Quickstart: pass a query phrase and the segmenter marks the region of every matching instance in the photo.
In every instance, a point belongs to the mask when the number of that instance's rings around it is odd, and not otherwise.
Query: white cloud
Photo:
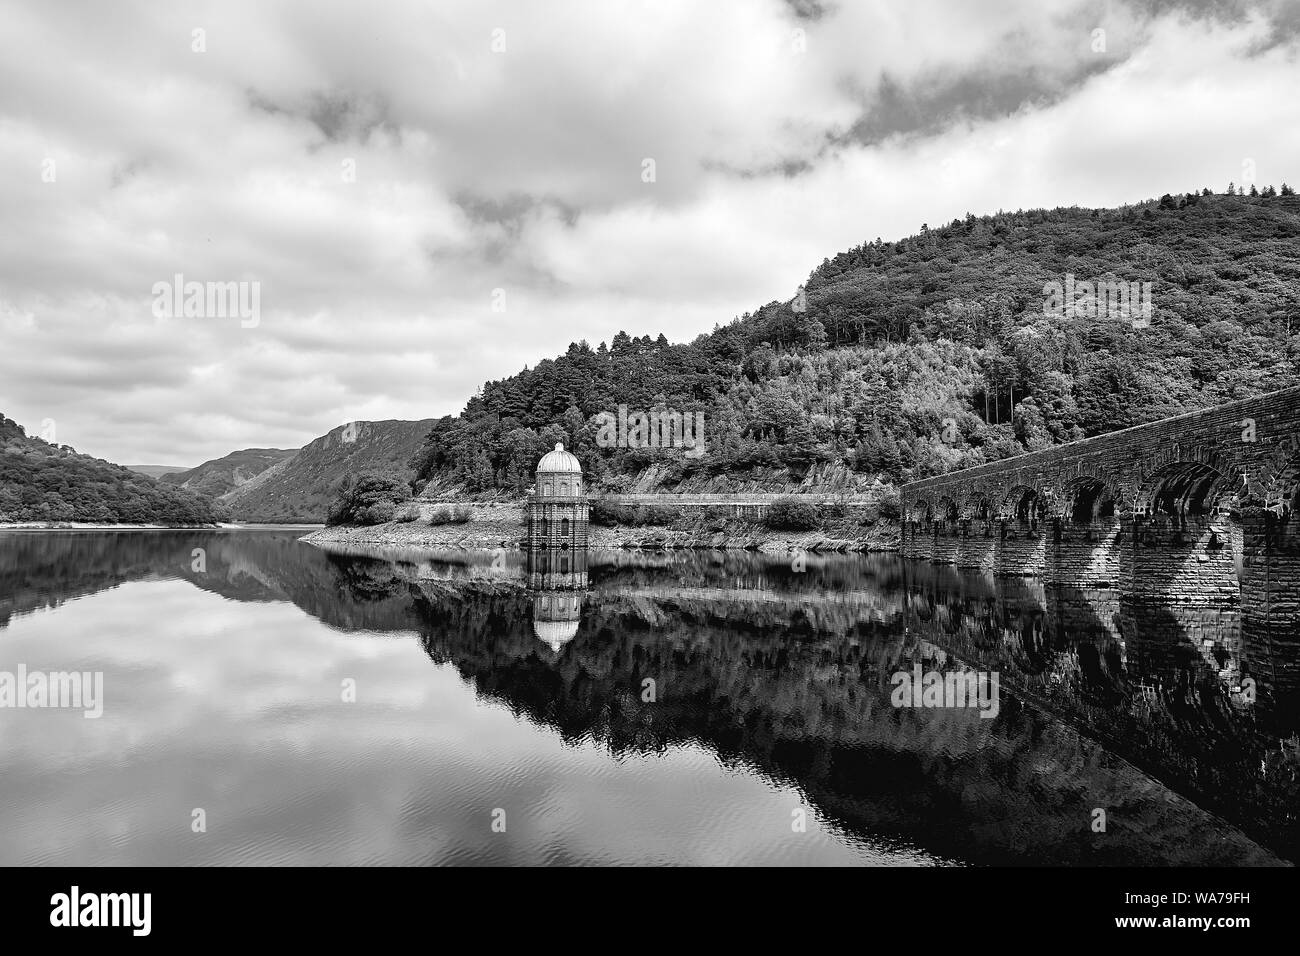
[[[874,236],[895,237],[963,215],[1024,206],[1111,204],[1240,179],[1243,159],[1254,158],[1260,183],[1300,178],[1294,47],[1278,43],[1263,15],[1208,22],[1179,9],[1152,18],[1125,5],[1038,2],[843,4],[817,19],[800,19],[778,2],[407,4],[376,11],[350,4],[153,6],[0,6],[0,412],[32,427],[55,418],[60,440],[116,461],[191,464],[244,446],[299,445],[345,420],[455,413],[480,382],[516,372],[584,337],[594,344],[620,329],[686,339],[793,290],[822,258]],[[261,282],[262,322],[248,330],[235,319],[154,319],[149,290],[179,271],[189,279]],[[656,159],[657,182],[641,182],[643,158]],[[193,29],[205,29],[207,53],[191,52]],[[507,291],[507,312],[490,310],[494,288]],[[1089,45],[1098,24],[1108,31],[1104,54]],[[492,30],[505,30],[506,53],[491,52]],[[41,181],[45,160],[55,160],[56,182]],[[793,30],[805,30],[806,53],[792,48]]]

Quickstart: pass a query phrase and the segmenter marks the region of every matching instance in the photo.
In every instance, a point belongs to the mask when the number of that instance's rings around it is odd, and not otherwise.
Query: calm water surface
[[[0,671],[102,671],[105,713],[93,720],[74,710],[0,709],[0,864],[365,864],[594,863],[905,865],[1064,864],[1274,864],[1296,859],[1296,730],[1286,708],[1250,705],[1236,693],[1251,637],[1238,612],[1132,607],[1104,594],[1066,593],[877,557],[809,558],[806,568],[750,554],[588,555],[588,589],[577,594],[576,628],[552,622],[518,555],[323,550],[297,540],[301,532],[0,533]],[[973,708],[895,708],[891,675],[920,665],[926,671],[990,669],[1001,673],[999,712],[990,720]],[[1106,832],[1094,831],[1097,809],[1106,811]],[[193,832],[198,809],[207,832]]]

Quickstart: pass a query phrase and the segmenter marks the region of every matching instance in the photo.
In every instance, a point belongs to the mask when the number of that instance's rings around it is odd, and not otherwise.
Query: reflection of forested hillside
[[[419,634],[432,660],[453,665],[478,691],[572,740],[597,739],[615,752],[654,753],[689,740],[799,786],[820,810],[847,830],[894,838],[944,856],[990,863],[1245,863],[1264,859],[1259,849],[1155,781],[1169,783],[1293,856],[1294,838],[1281,765],[1260,769],[1261,735],[1224,696],[1205,657],[1157,647],[1149,616],[1134,633],[1123,614],[1012,583],[949,579],[943,572],[876,557],[809,562],[805,571],[753,555],[693,553],[685,556],[590,555],[590,586],[577,636],[556,652],[533,636],[532,600],[519,562],[477,555],[327,553],[282,533],[33,536],[0,546],[0,594],[9,613],[45,606],[136,578],[181,578],[233,601],[288,601],[339,630]],[[975,710],[897,710],[889,703],[890,675],[919,661],[927,670],[962,667],[958,657],[1001,672],[1020,698],[1003,693],[999,717],[982,720]],[[1087,827],[1093,807],[1108,809],[1109,832],[1095,835]],[[1166,641],[1189,645],[1187,634],[1166,627]],[[642,701],[645,679],[655,681],[656,701]],[[203,548],[207,568],[194,570],[193,549]]]
[[[60,533],[56,534],[0,533],[0,627],[6,626],[12,617],[48,607],[57,607],[66,601],[113,587],[123,582],[148,576],[158,564],[158,540],[151,534]]]
[[[729,761],[743,761],[800,786],[821,810],[845,828],[918,844],[937,854],[992,863],[1131,863],[1157,859],[1183,863],[1239,863],[1262,858],[1242,838],[1220,840],[1221,826],[1138,771],[1057,722],[1045,720],[1004,697],[1001,716],[986,721],[971,711],[894,709],[889,703],[889,675],[917,660],[940,670],[953,664],[883,625],[862,625],[849,631],[810,629],[796,637],[746,616],[730,621],[722,610],[668,598],[652,608],[599,591],[576,639],[555,656],[532,637],[524,596],[435,596],[422,602],[428,652],[434,660],[453,663],[482,692],[573,740],[597,738],[617,752],[651,752],[697,740]],[[1106,807],[1113,821],[1107,835],[1093,835],[1086,824],[1094,806]],[[656,681],[657,702],[641,701],[645,678]]]

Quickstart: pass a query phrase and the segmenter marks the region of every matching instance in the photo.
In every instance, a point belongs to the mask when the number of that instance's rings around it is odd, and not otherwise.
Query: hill
[[[685,345],[621,332],[594,349],[585,341],[510,378],[486,383],[460,414],[439,419],[413,463],[418,483],[453,483],[475,492],[526,487],[538,456],[558,440],[577,453],[596,488],[631,490],[818,485],[830,474],[839,488],[925,477],[1296,384],[1300,377],[1300,200],[1286,186],[1257,195],[1186,193],[1114,209],[1059,208],[967,217],[892,243],[877,239],[822,261],[792,301],[769,303]],[[616,414],[620,404],[633,411],[697,412],[704,415],[705,452],[607,446],[600,432],[600,413]],[[1134,282],[1150,313],[1089,307],[1095,298],[1073,300],[1080,308],[1064,309],[1051,284]]]
[[[126,465],[125,467],[134,472],[153,478],[158,479],[170,474],[183,472],[189,469],[185,466],[153,465]]]
[[[297,450],[289,449],[250,448],[233,452],[219,459],[209,461],[193,468],[164,476],[162,480],[193,492],[219,498],[231,492],[257,476],[270,467],[295,454]]]
[[[69,522],[166,524],[176,526],[210,524],[217,520],[211,502],[182,489],[171,487],[121,466],[85,455],[66,445],[53,445],[35,437],[28,437],[22,427],[0,414],[0,522]]]
[[[392,473],[408,481],[414,476],[409,463],[433,424],[433,420],[411,421],[388,420],[375,422],[356,422],[335,428],[226,493],[219,499],[235,520],[255,522],[324,522],[339,483],[345,476],[368,472]]]

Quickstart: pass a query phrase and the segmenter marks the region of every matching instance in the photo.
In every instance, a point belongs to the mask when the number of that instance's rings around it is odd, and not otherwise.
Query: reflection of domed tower
[[[588,586],[587,550],[581,547],[576,549],[566,548],[529,548],[526,565],[528,588],[536,590],[561,590],[584,589]]]
[[[527,554],[527,579],[529,588],[534,590],[533,603],[533,626],[535,634],[555,651],[577,635],[584,591],[588,584],[587,551],[584,547],[566,548],[530,548]]]
[[[588,538],[588,501],[579,464],[576,458],[558,442],[554,450],[544,455],[537,466],[535,487],[530,491],[527,504],[528,524],[528,547],[530,551],[537,549],[577,549],[586,547]]]
[[[557,653],[563,645],[574,638],[578,632],[583,594],[579,591],[545,591],[534,595],[533,616],[533,628],[537,637],[552,648]]]

